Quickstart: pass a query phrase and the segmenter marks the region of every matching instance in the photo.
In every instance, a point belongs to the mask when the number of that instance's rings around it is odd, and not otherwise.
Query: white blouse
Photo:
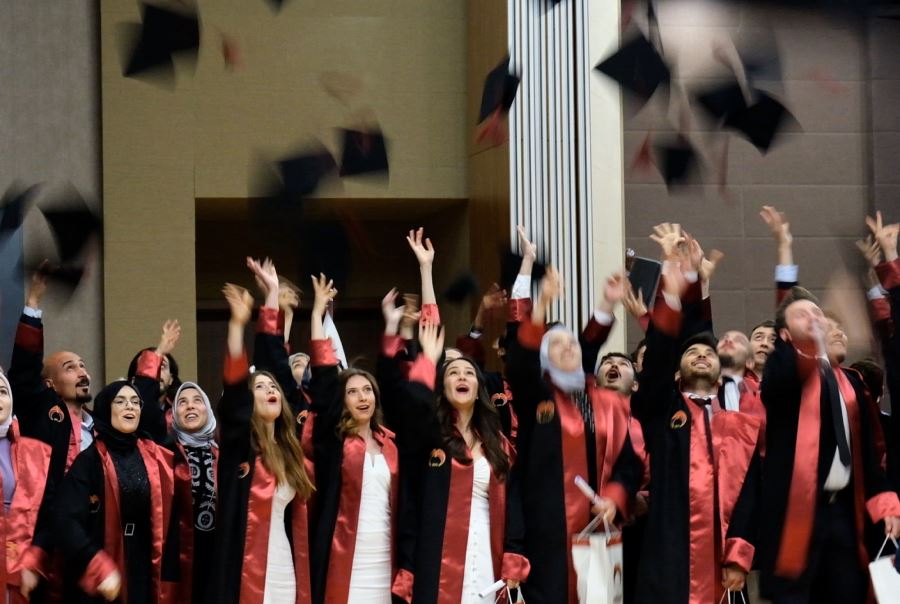
[[[292,552],[286,531],[284,514],[286,508],[294,498],[296,491],[288,484],[278,484],[272,500],[272,511],[270,521],[264,596],[263,604],[293,604],[296,600],[296,579]]]
[[[348,602],[354,604],[391,604],[391,519],[390,496],[391,477],[389,468],[383,455],[376,455],[366,452],[354,554],[350,579]]]
[[[478,597],[479,592],[488,588],[495,582],[490,539],[490,521],[488,492],[491,475],[491,466],[484,456],[474,463],[474,474],[463,584],[462,604],[491,604],[496,597],[492,592],[483,598]]]

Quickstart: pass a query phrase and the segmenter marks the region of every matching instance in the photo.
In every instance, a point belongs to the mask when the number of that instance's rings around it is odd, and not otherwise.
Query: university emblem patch
[[[687,422],[687,415],[685,411],[679,409],[672,417],[670,423],[670,427],[673,429],[679,429],[683,427]]]
[[[547,400],[538,404],[536,411],[536,421],[540,424],[545,424],[551,422],[555,415],[555,402]]]

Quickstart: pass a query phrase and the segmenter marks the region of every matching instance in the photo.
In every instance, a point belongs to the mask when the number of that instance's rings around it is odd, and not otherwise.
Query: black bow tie
[[[705,397],[694,395],[690,395],[689,398],[691,401],[699,405],[704,406],[710,405],[712,402],[714,397]]]

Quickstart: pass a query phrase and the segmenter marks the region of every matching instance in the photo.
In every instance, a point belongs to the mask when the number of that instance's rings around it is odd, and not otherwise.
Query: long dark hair
[[[459,361],[465,361],[475,369],[478,385],[478,390],[470,425],[471,430],[481,441],[484,454],[497,478],[502,481],[508,475],[510,468],[510,459],[502,444],[502,427],[499,415],[486,390],[484,377],[476,362],[467,355],[442,364],[436,386],[436,396],[437,416],[441,431],[444,447],[454,459],[462,463],[471,463],[472,459],[468,456],[466,442],[456,427],[457,412],[444,395],[444,383],[447,370],[450,364]]]
[[[358,368],[352,367],[340,372],[338,380],[339,382],[338,395],[341,401],[342,413],[336,429],[337,435],[341,438],[357,433],[358,427],[345,405],[345,395],[347,382],[354,376],[360,376],[368,380],[372,387],[375,401],[375,410],[370,421],[370,428],[373,433],[383,433],[382,427],[383,419],[379,387],[375,378],[370,372]]]
[[[168,400],[173,401],[178,389],[182,383],[179,376],[179,367],[174,357],[170,354],[166,354],[166,358],[168,362],[170,374],[172,378],[172,382],[165,392],[159,394],[164,394]],[[129,364],[127,372],[127,377],[129,382],[133,382],[136,374],[138,361],[142,353],[148,351],[156,351],[156,347],[149,347],[141,350],[135,355]]]
[[[266,468],[275,475],[277,482],[290,484],[301,499],[308,499],[314,490],[313,483],[306,471],[305,456],[296,434],[295,417],[280,386],[274,376],[266,371],[257,371],[250,376],[249,381],[251,393],[258,377],[265,376],[271,380],[281,396],[282,410],[275,422],[274,434],[270,435],[262,419],[254,412],[251,418],[251,435],[252,443]]]

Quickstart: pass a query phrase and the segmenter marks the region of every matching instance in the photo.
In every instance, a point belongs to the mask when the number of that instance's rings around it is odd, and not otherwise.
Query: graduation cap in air
[[[657,157],[656,163],[667,186],[686,184],[696,175],[698,165],[696,152],[693,147],[685,137],[679,136],[676,140],[670,143],[655,145]]]
[[[746,109],[747,105],[742,88],[736,81],[732,81],[727,84],[706,90],[697,94],[696,98],[700,106],[712,117],[720,123],[733,113]]]
[[[479,291],[479,284],[476,276],[470,271],[465,271],[454,278],[448,287],[443,292],[443,298],[454,303],[461,303]]]
[[[387,172],[389,168],[385,139],[380,130],[369,131],[342,129],[343,149],[341,160],[340,177],[364,174]]]
[[[306,154],[287,157],[278,161],[277,166],[283,185],[284,193],[292,197],[297,196],[302,197],[314,194],[322,179],[336,170],[336,164],[332,154],[323,148],[316,151]]]
[[[71,263],[60,264],[52,263],[47,260],[43,260],[39,264],[27,266],[27,274],[38,273],[43,274],[47,279],[49,285],[57,289],[56,298],[65,303],[72,297],[80,284],[86,272],[83,266]]]
[[[749,105],[742,108],[737,108],[728,114],[725,119],[724,126],[735,130],[746,138],[764,154],[768,151],[780,129],[795,119],[782,103],[763,92],[756,90],[756,100]]]
[[[502,250],[501,269],[501,279],[499,283],[501,287],[510,290],[516,279],[520,268],[523,257],[521,255],[509,250]],[[535,260],[532,270],[532,278],[533,282],[541,281],[546,271],[545,265]]]
[[[520,81],[519,77],[509,71],[510,57],[507,55],[495,68],[491,70],[485,78],[478,121],[482,122],[498,111],[502,114],[508,113],[514,101]]]
[[[659,86],[668,84],[671,78],[670,70],[657,49],[643,33],[638,33],[635,37],[621,46],[617,51],[596,65],[594,69],[606,75],[616,81],[627,91],[646,101],[652,96]]]
[[[18,183],[14,183],[7,190],[0,201],[0,212],[2,212],[2,218],[0,218],[0,235],[13,232],[21,226],[31,200],[39,187],[39,185],[33,185],[23,190]]]
[[[60,258],[63,264],[78,256],[90,239],[99,232],[101,223],[76,191],[56,203],[52,209],[40,208],[48,223],[59,250]]]
[[[194,57],[198,53],[200,38],[199,20],[196,12],[178,12],[155,5],[143,3],[142,8],[143,17],[138,36],[124,72],[125,77],[135,76],[153,70],[174,71],[172,54],[189,51]]]

